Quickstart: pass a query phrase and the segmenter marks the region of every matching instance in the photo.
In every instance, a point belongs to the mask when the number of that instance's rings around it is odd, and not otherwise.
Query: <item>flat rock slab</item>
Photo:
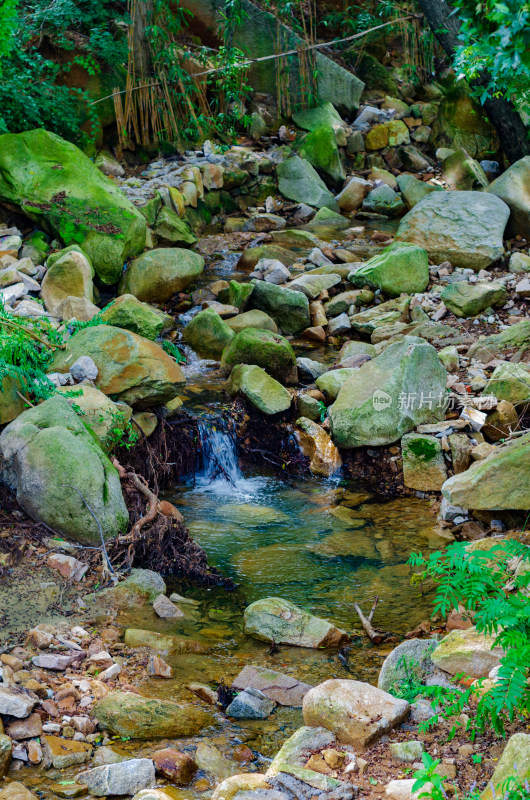
[[[0,688],[0,715],[6,715],[15,717],[21,719],[28,717],[38,701],[38,697],[32,692],[16,686],[10,686],[2,685]]]
[[[90,744],[66,739],[56,736],[46,735],[41,738],[41,742],[43,750],[44,763],[47,763],[57,769],[63,769],[74,765],[86,763],[91,758],[92,752],[92,748]]]
[[[133,795],[144,789],[153,788],[155,784],[155,768],[152,759],[139,758],[119,763],[100,766],[82,773],[78,777],[79,782],[87,786],[91,795],[98,797],[113,795]]]
[[[250,687],[259,690],[270,699],[283,706],[294,707],[301,707],[305,695],[312,687],[308,684],[299,681],[291,676],[261,667],[247,664],[233,681],[232,688],[239,690],[243,690]]]

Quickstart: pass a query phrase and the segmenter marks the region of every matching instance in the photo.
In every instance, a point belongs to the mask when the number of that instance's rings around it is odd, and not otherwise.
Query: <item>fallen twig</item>
[[[379,596],[376,596],[368,617],[364,615],[359,605],[355,602],[353,607],[358,615],[362,625],[368,636],[374,644],[378,644],[386,638],[387,638],[387,634],[384,633],[373,628],[372,623],[373,617],[379,601]]]

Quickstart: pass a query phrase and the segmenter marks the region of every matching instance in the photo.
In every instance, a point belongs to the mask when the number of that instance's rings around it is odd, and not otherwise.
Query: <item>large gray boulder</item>
[[[526,156],[513,164],[500,176],[493,181],[488,188],[487,192],[498,197],[508,205],[510,210],[510,217],[508,225],[508,233],[512,236],[520,235],[527,240],[530,240],[530,156]]]
[[[171,299],[173,295],[186,289],[202,272],[204,268],[204,259],[198,254],[189,250],[177,248],[159,248],[144,253],[132,262],[128,267],[119,284],[119,294],[133,294],[137,299],[147,302],[163,303]]]
[[[320,208],[325,206],[335,211],[339,210],[338,204],[334,197],[309,161],[299,156],[294,156],[279,164],[276,170],[279,181],[279,190],[283,196],[295,202],[304,203]]]
[[[405,336],[402,340],[389,345],[382,354],[361,366],[340,389],[337,398],[329,410],[333,440],[338,447],[378,446],[393,443],[420,424],[442,420],[445,415],[444,403],[447,373],[438,358],[435,348],[418,337]]]
[[[0,478],[16,491],[17,501],[32,519],[44,523],[66,537],[87,545],[100,544],[100,536],[97,524],[87,507],[87,503],[99,522],[105,540],[127,530],[129,517],[123,498],[118,472],[100,447],[93,435],[63,397],[54,396],[41,404],[24,412],[4,429],[0,437]]]
[[[263,369],[256,365],[238,364],[233,369],[227,384],[227,392],[233,397],[239,394],[246,398],[253,406],[266,415],[274,415],[285,411],[290,408],[293,398],[289,391]]]
[[[310,614],[284,599],[271,597],[256,601],[245,609],[244,615],[245,633],[257,639],[278,644],[289,644],[297,646],[310,648],[325,647],[336,647],[347,642],[349,638],[348,634],[336,627],[328,621]]]
[[[99,766],[81,773],[78,777],[79,782],[87,786],[91,795],[97,797],[113,795],[111,796],[133,795],[144,789],[152,788],[156,785],[155,768],[152,760],[147,758],[134,758],[123,762]]]
[[[503,236],[510,213],[510,209],[502,200],[485,192],[457,191],[453,192],[435,192],[424,197],[401,221],[394,241],[409,242],[425,249],[432,260],[438,263],[448,260],[456,267],[472,268],[476,271],[487,267],[503,255]]]

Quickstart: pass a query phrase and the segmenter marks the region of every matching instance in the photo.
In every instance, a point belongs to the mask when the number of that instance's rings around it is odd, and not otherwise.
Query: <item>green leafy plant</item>
[[[175,344],[168,340],[163,340],[161,343],[162,349],[170,356],[179,364],[186,363],[186,359]]]
[[[440,759],[434,759],[427,751],[422,754],[423,768],[416,771],[413,776],[415,781],[412,787],[412,792],[419,792],[419,798],[432,798],[432,800],[445,800],[445,796],[441,776],[436,773],[437,766],[441,763]]]
[[[108,451],[112,452],[119,447],[125,447],[128,451],[137,443],[140,437],[140,432],[130,419],[129,420],[123,411],[119,410],[111,413],[111,426],[105,438],[105,444]],[[102,415],[99,421],[105,421],[105,417]]]

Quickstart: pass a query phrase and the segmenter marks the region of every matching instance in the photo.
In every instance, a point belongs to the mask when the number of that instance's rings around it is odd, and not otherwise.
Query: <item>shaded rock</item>
[[[430,258],[437,263],[448,260],[453,266],[471,268],[477,271],[488,266],[503,255],[503,234],[509,214],[509,207],[502,201],[482,192],[436,192],[424,197],[401,221],[394,241],[410,242],[426,249]]]
[[[176,248],[161,248],[146,252],[130,263],[119,284],[118,290],[120,294],[132,294],[140,300],[148,302],[164,302],[170,300],[173,295],[184,290],[204,271],[204,260],[200,255],[189,250]]]
[[[330,792],[339,787],[341,783],[335,779],[318,772],[306,766],[308,759],[314,752],[333,744],[335,736],[329,731],[322,727],[302,727],[297,730],[283,745],[271,763],[265,777],[271,781],[279,776],[291,776],[315,789],[325,792]]]
[[[431,659],[436,666],[452,675],[462,674],[474,678],[486,678],[492,669],[498,666],[504,653],[501,647],[494,647],[494,638],[479,633],[472,627],[465,630],[454,630],[444,637],[431,654]]]
[[[264,719],[268,718],[276,706],[275,702],[269,698],[259,690],[251,687],[247,687],[235,697],[226,710],[227,716],[237,719]]]
[[[271,331],[278,334],[278,327],[272,318],[264,312],[257,309],[254,309],[237,315],[226,321],[228,326],[236,333],[246,328],[254,328]]]
[[[345,173],[337,143],[335,130],[328,124],[318,127],[304,137],[299,152],[300,157],[317,169],[329,176],[332,181],[339,182],[345,180]]]
[[[530,780],[530,734],[516,733],[511,736],[495,769],[494,773],[487,786],[480,796],[482,800],[502,800],[505,796],[507,781],[512,778],[518,779],[523,785]]]
[[[145,338],[155,340],[163,331],[171,329],[174,325],[172,318],[161,311],[146,303],[139,301],[133,294],[125,294],[118,297],[106,306],[100,313],[101,318],[107,325],[125,329]]]
[[[321,375],[327,371],[328,371],[328,367],[321,363],[305,357],[297,357],[296,361],[298,370],[299,378],[309,383],[311,383]]]
[[[525,239],[530,240],[530,156],[526,156],[513,164],[500,176],[493,181],[486,191],[498,197],[506,203],[510,210],[510,218],[508,224],[508,235],[513,236],[521,235]]]
[[[231,327],[212,309],[205,309],[197,314],[184,329],[183,340],[193,348],[201,356],[218,360],[221,358],[224,348],[231,342],[235,334]]]
[[[90,794],[97,797],[113,795],[132,795],[144,789],[155,787],[155,768],[152,760],[145,758],[135,758],[120,763],[104,765],[78,774],[78,781],[88,787]]]
[[[314,168],[307,160],[298,156],[294,156],[277,165],[276,171],[279,183],[279,190],[282,195],[295,202],[303,202],[318,208],[325,206],[338,211],[338,204]]]
[[[347,633],[337,628],[327,621],[309,614],[288,601],[278,598],[264,598],[253,603],[244,610],[245,633],[263,641],[273,642],[277,644],[290,644],[303,647],[336,647],[350,639]]]
[[[325,727],[333,733],[339,741],[363,748],[372,744],[406,718],[409,712],[409,703],[395,698],[379,689],[368,684],[357,681],[331,679],[312,689],[304,698],[303,707],[304,721],[308,725]]]
[[[341,210],[348,212],[354,211],[360,208],[366,196],[371,188],[371,183],[359,177],[353,176],[348,182],[340,193],[335,198]]]
[[[479,191],[488,187],[489,183],[488,179],[483,169],[477,161],[469,156],[465,150],[459,149],[443,160],[443,177],[449,187],[454,190],[474,190]]]
[[[319,425],[310,419],[301,416],[295,423],[300,430],[295,431],[302,453],[310,459],[310,471],[314,474],[329,477],[341,469],[342,460],[339,452],[331,440],[328,433]]]
[[[234,367],[227,383],[227,391],[232,397],[238,394],[242,395],[261,412],[267,415],[272,415],[284,412],[291,406],[292,396],[281,384],[265,372],[261,367],[254,365],[239,364]]]
[[[143,697],[134,694],[114,691],[94,704],[94,715],[97,719],[101,729],[116,735],[148,740],[154,738],[170,738],[196,735],[204,727],[212,723],[212,719],[209,714],[197,708],[184,706],[180,703]]]
[[[246,328],[235,335],[223,352],[221,362],[221,368],[227,375],[236,364],[258,365],[270,375],[283,383],[297,383],[296,359],[290,343],[283,337],[268,331],[250,328]]]
[[[199,768],[214,776],[218,780],[223,780],[237,773],[239,768],[237,764],[224,756],[215,746],[204,741],[198,744],[195,756],[195,760]]]
[[[404,435],[401,441],[403,464],[403,474],[405,486],[422,492],[439,491],[447,478],[447,469],[442,449],[441,440],[431,435],[414,433]]]
[[[424,292],[429,282],[429,268],[427,252],[420,247],[398,244],[387,247],[379,254],[373,257],[362,266],[349,274],[348,279],[355,285],[361,287],[367,285],[373,288],[380,289],[387,295],[391,297],[397,297],[403,293],[411,294]]]
[[[434,668],[430,657],[438,642],[433,639],[411,639],[403,642],[394,649],[386,658],[381,668],[378,679],[378,688],[395,695],[399,693],[401,689],[407,687],[412,679],[421,684],[433,673]]]
[[[470,284],[464,281],[460,281],[445,286],[441,294],[441,301],[458,317],[468,317],[475,316],[489,307],[500,307],[508,300],[508,292],[503,285],[495,282],[481,282],[474,284]]]
[[[312,108],[299,109],[292,114],[292,119],[299,128],[309,131],[313,131],[325,125],[333,127],[344,127],[346,124],[331,102],[329,101]]]
[[[368,211],[390,217],[395,217],[400,216],[407,210],[400,196],[387,184],[383,184],[370,191],[363,202],[362,207],[363,211]]]
[[[94,271],[88,257],[80,252],[72,250],[61,253],[59,258],[54,259],[52,264],[47,270],[41,285],[41,296],[48,311],[55,313],[62,302],[69,297],[76,297],[83,298],[93,304],[94,294],[93,280]]]
[[[153,229],[157,236],[166,241],[175,244],[193,244],[198,240],[192,232],[187,222],[179,217],[173,210],[166,206],[163,206],[157,215],[155,224]]]
[[[253,665],[246,665],[233,681],[232,685],[234,689],[242,690],[250,687],[261,691],[264,695],[282,706],[301,707],[304,695],[313,687],[305,683],[299,681],[291,676],[262,667]]]

